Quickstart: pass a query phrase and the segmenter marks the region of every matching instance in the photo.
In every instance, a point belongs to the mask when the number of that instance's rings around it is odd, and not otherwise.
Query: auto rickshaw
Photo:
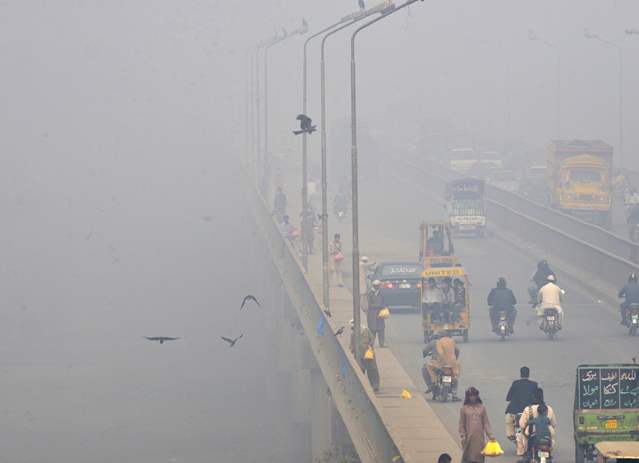
[[[469,279],[464,269],[454,256],[440,256],[433,266],[425,268],[422,274],[420,302],[424,340],[425,344],[429,342],[434,334],[445,331],[454,336],[462,336],[464,342],[468,341],[470,322],[470,302]],[[426,296],[425,292],[429,290],[429,283],[432,279],[440,290],[448,285],[451,297],[450,303],[434,307],[424,302]]]
[[[583,463],[587,461],[606,461],[606,454],[613,455],[613,450],[629,451],[629,445],[634,444],[634,449],[638,449],[639,441],[639,364],[590,364],[577,366],[575,393],[574,416],[575,463]],[[599,460],[600,454],[604,460]]]
[[[621,442],[607,441],[603,441],[596,444],[595,447],[597,455],[597,463],[639,462],[639,442],[633,441],[629,442],[625,441]]]
[[[423,262],[424,268],[436,266],[440,263],[444,265],[449,261],[446,259],[438,259],[442,257],[454,256],[454,247],[452,239],[452,232],[449,223],[444,221],[436,222],[421,222],[420,227],[419,261]]]

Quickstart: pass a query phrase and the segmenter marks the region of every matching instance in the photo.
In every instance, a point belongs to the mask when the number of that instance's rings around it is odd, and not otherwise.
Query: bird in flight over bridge
[[[172,341],[180,339],[179,337],[168,337],[164,336],[148,337],[145,336],[144,338],[151,341],[158,342],[162,344],[166,341]]]
[[[237,342],[237,341],[243,337],[243,334],[240,334],[239,336],[234,339],[232,339],[222,336],[220,336],[222,340],[223,340],[229,344],[229,347],[234,347],[234,346]]]

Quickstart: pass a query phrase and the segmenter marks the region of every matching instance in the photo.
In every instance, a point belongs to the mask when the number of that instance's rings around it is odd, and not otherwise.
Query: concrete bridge
[[[546,392],[546,397],[559,417],[557,458],[572,460],[572,402],[575,366],[580,363],[628,361],[632,346],[616,318],[616,282],[623,283],[626,273],[635,268],[634,257],[614,254],[614,250],[634,249],[603,230],[589,230],[578,238],[562,227],[579,227],[575,223],[516,198],[491,190],[489,209],[490,236],[482,240],[458,240],[455,250],[471,275],[472,326],[470,343],[461,345],[462,376],[460,389],[473,385],[479,388],[497,436],[507,452],[502,461],[517,461],[514,451],[505,440],[503,425],[506,391],[522,365],[527,364]],[[248,182],[247,188],[261,253],[272,262],[282,303],[279,314],[280,362],[301,414],[310,416],[310,426],[300,431],[313,459],[321,459],[330,448],[352,448],[362,462],[433,462],[441,452],[451,453],[455,462],[460,460],[457,426],[460,403],[439,404],[426,401],[423,394],[420,319],[417,314],[394,314],[387,326],[390,348],[376,350],[381,379],[381,391],[375,395],[349,351],[349,327],[341,337],[333,334],[352,318],[352,296],[348,288],[330,286],[331,317],[325,316],[321,302],[321,256],[309,255],[309,272],[304,272],[296,251],[284,242],[270,214],[270,200],[263,198]],[[374,176],[362,179],[361,250],[375,261],[417,258],[417,225],[423,219],[442,219],[442,192],[447,173],[425,163],[389,158]],[[547,341],[532,321],[533,313],[527,305],[526,286],[538,260],[548,258],[568,293],[566,326],[555,343]],[[490,332],[485,297],[499,276],[505,276],[520,302],[515,336],[503,344]],[[292,166],[280,165],[281,177],[286,191],[296,191],[298,180]],[[350,223],[331,223],[329,233],[340,232],[348,248]],[[294,195],[289,194],[290,217],[297,217],[300,208]],[[399,398],[405,388],[413,394],[411,399]]]

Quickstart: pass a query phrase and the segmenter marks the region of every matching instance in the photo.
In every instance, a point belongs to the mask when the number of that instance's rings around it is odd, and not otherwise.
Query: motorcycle
[[[552,455],[552,443],[548,439],[544,438],[534,443],[533,447],[531,450],[531,463],[552,463],[553,460]]]
[[[433,400],[443,402],[447,402],[449,399],[454,400],[458,400],[454,394],[456,394],[456,380],[453,375],[453,367],[445,365],[441,368],[436,368],[435,371],[436,378],[434,383],[430,386],[432,393]],[[429,356],[432,357],[433,353],[428,353],[425,357]]]
[[[638,328],[639,328],[639,303],[631,303],[629,307],[626,309],[627,311],[626,323],[629,329],[629,336],[635,336]]]
[[[501,341],[504,341],[510,334],[511,329],[507,311],[499,311],[499,317],[497,325],[497,333],[500,337]]]
[[[548,308],[544,310],[543,317],[540,329],[552,340],[555,336],[557,332],[561,330],[560,316],[556,308]]]
[[[454,380],[452,367],[448,366],[443,366],[442,368],[436,370],[437,378],[433,390],[433,399],[442,402],[446,402],[450,399],[452,400]]]

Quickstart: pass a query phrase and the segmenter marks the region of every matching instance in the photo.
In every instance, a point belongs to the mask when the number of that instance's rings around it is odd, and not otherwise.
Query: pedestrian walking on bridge
[[[491,440],[495,439],[488,417],[486,410],[479,395],[479,391],[473,386],[466,390],[464,403],[460,412],[459,431],[463,452],[462,459],[462,463],[484,463],[484,456],[482,453],[486,443],[486,437]]]

